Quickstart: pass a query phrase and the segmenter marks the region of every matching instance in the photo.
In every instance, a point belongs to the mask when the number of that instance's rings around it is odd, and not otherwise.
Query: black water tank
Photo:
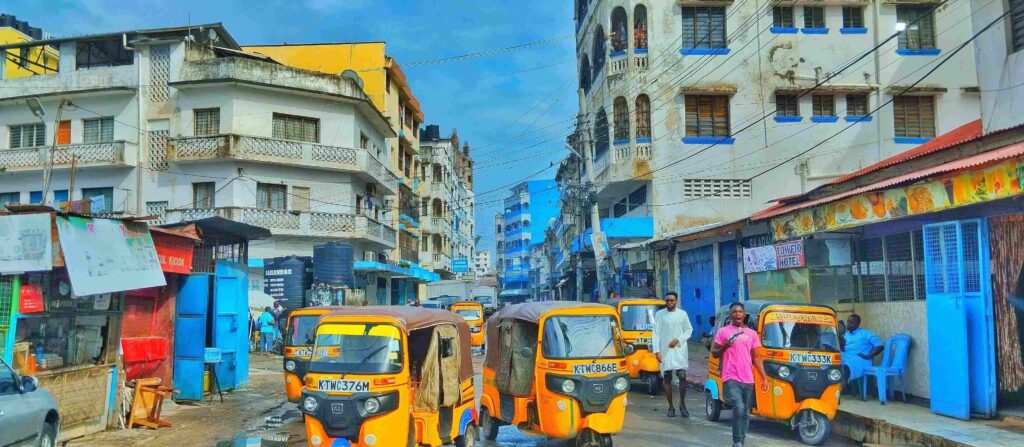
[[[281,300],[282,306],[288,309],[302,308],[304,295],[311,285],[312,281],[311,269],[313,260],[309,257],[289,256],[269,259],[264,262],[264,292],[276,299]]]
[[[353,258],[353,249],[351,244],[338,242],[330,242],[325,244],[314,247],[313,264],[313,283],[334,286],[343,286],[354,287]]]
[[[425,141],[435,141],[440,139],[440,133],[438,125],[426,125],[421,134],[422,138],[421,139]]]

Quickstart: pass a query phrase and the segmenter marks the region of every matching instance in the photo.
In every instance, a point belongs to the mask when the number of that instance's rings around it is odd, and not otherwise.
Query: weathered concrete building
[[[453,260],[467,264],[467,271],[461,273],[472,275],[471,268],[475,243],[474,239],[475,231],[474,219],[475,199],[472,187],[472,161],[470,157],[468,143],[460,148],[460,139],[454,129],[448,138],[440,137],[440,128],[436,125],[428,125],[421,132],[421,149],[419,157],[420,168],[421,214],[423,218],[423,236],[420,249],[420,258],[423,265],[447,279],[454,277]]]

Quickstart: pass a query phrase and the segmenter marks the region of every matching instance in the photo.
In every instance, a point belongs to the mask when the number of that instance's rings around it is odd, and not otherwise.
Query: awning
[[[432,282],[440,280],[440,276],[423,268],[416,264],[412,264],[408,267],[403,267],[398,265],[373,261],[354,261],[354,270],[358,271],[367,272],[387,273],[396,276],[414,278],[422,282]]]
[[[505,290],[499,293],[499,297],[525,296],[529,295],[531,293],[526,289],[508,289],[510,290]]]

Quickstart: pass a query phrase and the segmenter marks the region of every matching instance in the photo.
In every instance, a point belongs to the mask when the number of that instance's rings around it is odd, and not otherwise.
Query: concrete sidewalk
[[[856,397],[843,396],[832,433],[869,445],[883,445],[949,447],[1024,447],[1024,425],[1011,421],[972,420],[964,421],[934,414],[928,408],[890,400],[884,407],[876,400],[861,401]],[[707,359],[708,351],[703,344],[690,341],[689,346],[689,368],[687,376],[691,386],[702,389],[707,378]]]

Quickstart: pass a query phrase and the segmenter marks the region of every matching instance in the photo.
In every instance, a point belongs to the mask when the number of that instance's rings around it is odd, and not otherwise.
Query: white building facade
[[[422,182],[420,184],[422,233],[420,253],[420,264],[441,275],[442,279],[451,279],[457,276],[473,277],[473,256],[475,244],[474,205],[475,201],[472,185],[467,183],[457,170],[457,158],[469,154],[461,152],[459,139],[455,131],[447,138],[441,138],[438,125],[427,125],[420,133],[420,161]],[[466,271],[455,272],[452,261],[466,265]]]
[[[474,258],[473,269],[476,277],[486,276],[494,272],[494,267],[492,263],[491,253],[487,251],[475,251]]]

